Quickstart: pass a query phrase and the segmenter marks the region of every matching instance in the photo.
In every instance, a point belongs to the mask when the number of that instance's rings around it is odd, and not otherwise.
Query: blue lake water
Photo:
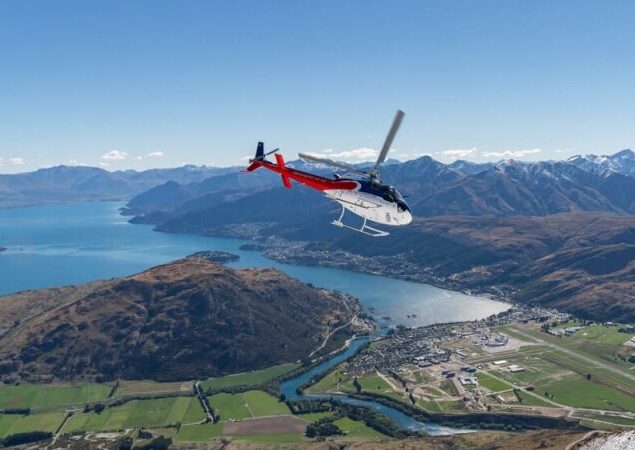
[[[366,308],[373,307],[376,317],[391,316],[392,322],[413,326],[442,322],[478,319],[506,310],[508,305],[488,299],[445,290],[427,285],[334,269],[280,264],[265,258],[258,252],[238,250],[243,240],[154,232],[151,226],[130,224],[117,212],[123,204],[119,202],[95,202],[66,205],[60,205],[0,210],[0,245],[8,248],[0,254],[0,295],[28,289],[74,284],[132,274],[158,264],[165,263],[202,250],[224,250],[240,255],[240,260],[230,266],[237,267],[275,267],[302,281],[347,292],[359,298]],[[414,318],[405,317],[413,314],[418,317]]]
[[[232,267],[275,267],[302,281],[350,293],[360,299],[365,308],[373,308],[375,316],[390,316],[392,324],[419,326],[433,323],[479,319],[506,310],[508,305],[488,299],[445,290],[426,285],[334,269],[280,264],[265,258],[258,252],[239,250],[242,240],[154,232],[151,226],[130,224],[117,212],[123,204],[118,202],[100,202],[0,210],[0,245],[8,248],[0,254],[0,295],[31,289],[74,284],[132,274],[156,265],[174,260],[202,250],[222,250],[238,254],[240,258]],[[431,423],[419,422],[397,410],[376,402],[354,399],[342,395],[337,397],[339,401],[370,408],[388,416],[401,427],[436,434],[456,433],[466,431],[442,427]],[[281,388],[289,399],[298,399],[295,388],[354,354],[369,338],[356,338],[344,353],[329,359],[310,371],[284,383]]]

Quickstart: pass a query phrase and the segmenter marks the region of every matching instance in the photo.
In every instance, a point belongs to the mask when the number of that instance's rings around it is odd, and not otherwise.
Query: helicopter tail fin
[[[255,170],[261,166],[261,162],[263,161],[265,156],[264,153],[264,143],[262,142],[258,142],[256,153],[254,158],[250,160],[250,164],[247,168],[246,170],[250,172]]]

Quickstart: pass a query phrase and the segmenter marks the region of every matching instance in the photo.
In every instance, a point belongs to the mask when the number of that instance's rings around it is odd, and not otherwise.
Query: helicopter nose
[[[412,215],[408,208],[404,211],[400,214],[401,222],[404,225],[406,225],[412,222]]]

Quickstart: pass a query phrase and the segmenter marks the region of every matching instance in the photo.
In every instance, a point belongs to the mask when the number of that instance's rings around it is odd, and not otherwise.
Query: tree
[[[354,388],[355,386],[356,391],[358,394],[361,393],[362,387],[360,383],[359,382],[357,377],[355,377],[353,382]]]
[[[105,405],[102,403],[98,403],[96,405],[95,403],[93,410],[96,412],[94,413],[100,414],[105,409]]]

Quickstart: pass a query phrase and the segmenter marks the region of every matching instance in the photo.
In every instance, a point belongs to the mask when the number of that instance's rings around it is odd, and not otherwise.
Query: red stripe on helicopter
[[[358,188],[359,184],[352,180],[335,180],[326,178],[301,171],[286,167],[283,157],[279,154],[275,154],[277,164],[262,160],[258,161],[253,161],[247,170],[252,171],[260,167],[265,168],[269,170],[280,174],[285,187],[290,188],[291,186],[290,179],[320,191],[331,190],[354,190]]]

